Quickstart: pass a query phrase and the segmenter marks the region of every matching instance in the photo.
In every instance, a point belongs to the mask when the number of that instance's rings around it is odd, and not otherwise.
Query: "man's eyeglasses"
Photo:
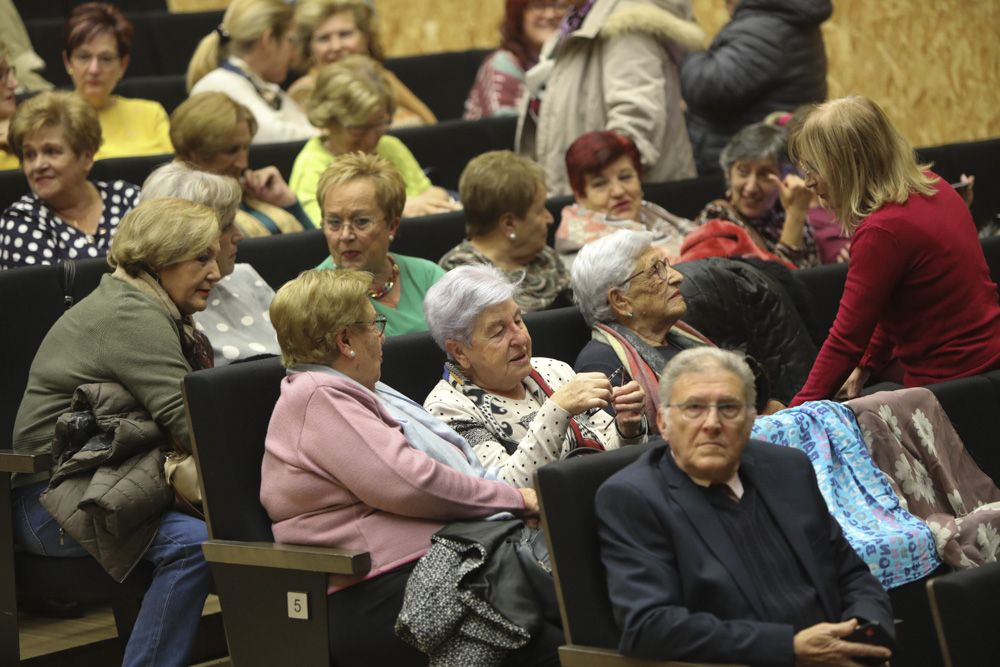
[[[324,224],[331,232],[340,233],[345,226],[350,226],[357,233],[364,233],[370,230],[379,219],[374,217],[366,216],[360,216],[351,220],[344,220],[338,217],[331,216],[324,219]]]
[[[106,53],[93,55],[86,52],[77,52],[70,56],[70,60],[79,67],[87,67],[91,61],[96,60],[101,69],[107,69],[119,62],[120,56]]]
[[[375,316],[374,321],[365,321],[353,322],[354,325],[368,325],[373,327],[380,334],[384,334],[387,324],[387,316],[380,314]]]
[[[677,409],[685,419],[692,421],[704,419],[712,408],[716,409],[719,419],[728,421],[737,419],[743,415],[747,404],[740,402],[706,403],[694,401],[675,404],[667,404],[667,406]]]
[[[632,280],[646,272],[651,278],[654,277],[662,281],[667,279],[668,275],[666,262],[661,259],[657,259],[651,266],[646,269],[643,269],[631,275],[619,284],[619,286],[623,287]]]

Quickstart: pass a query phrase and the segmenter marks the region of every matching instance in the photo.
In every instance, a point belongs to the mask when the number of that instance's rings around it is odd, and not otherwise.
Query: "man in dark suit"
[[[748,439],[755,415],[753,376],[740,355],[713,348],[698,348],[679,353],[666,367],[661,378],[658,424],[669,446],[655,448],[602,484],[596,498],[602,558],[607,569],[609,593],[622,634],[620,652],[633,657],[777,665],[853,665],[852,658],[889,659],[889,648],[844,640],[861,623],[874,620],[892,635],[892,614],[888,595],[845,539],[835,519],[829,513],[807,456],[799,451]]]

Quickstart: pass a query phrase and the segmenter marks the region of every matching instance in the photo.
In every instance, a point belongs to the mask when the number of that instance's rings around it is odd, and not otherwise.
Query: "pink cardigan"
[[[324,546],[371,553],[371,571],[363,577],[332,575],[329,593],[392,570],[425,554],[432,535],[450,521],[483,518],[500,511],[518,512],[524,508],[521,493],[507,484],[468,476],[438,462],[408,444],[398,423],[383,407],[374,394],[356,383],[319,372],[300,372],[285,378],[268,430],[263,461],[260,498],[273,523],[273,533],[278,542]]]

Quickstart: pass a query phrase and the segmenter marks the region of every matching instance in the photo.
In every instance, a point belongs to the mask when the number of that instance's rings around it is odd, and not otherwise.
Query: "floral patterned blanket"
[[[908,511],[926,521],[934,536],[938,552],[945,563],[955,568],[965,568],[996,561],[1000,555],[1000,491],[991,478],[981,471],[963,445],[947,416],[932,392],[922,387],[875,394],[846,402],[856,416],[865,441],[876,465],[890,477],[892,486]]]
[[[940,565],[934,538],[929,527],[905,509],[891,482],[873,462],[853,413],[841,404],[829,401],[816,401],[757,418],[753,428],[752,437],[778,445],[794,447],[805,452],[812,462],[820,488],[831,512],[841,526],[848,541],[887,590],[926,576]]]

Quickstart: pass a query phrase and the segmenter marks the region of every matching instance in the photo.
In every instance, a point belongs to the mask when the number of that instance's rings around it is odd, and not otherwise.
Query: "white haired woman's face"
[[[473,382],[490,392],[503,394],[514,390],[531,372],[531,339],[523,320],[521,309],[511,298],[501,303],[483,310],[476,318],[468,345],[450,339],[447,343],[451,355]]]

